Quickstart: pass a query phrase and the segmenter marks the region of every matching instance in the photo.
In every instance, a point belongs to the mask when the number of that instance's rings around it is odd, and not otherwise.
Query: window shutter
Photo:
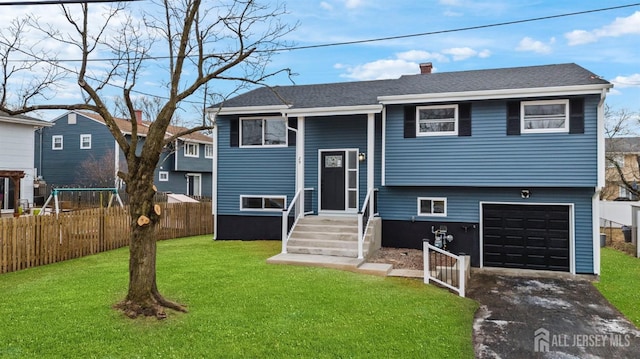
[[[584,98],[573,98],[575,99],[570,99],[569,104],[570,109],[569,110],[569,134],[584,134]]]
[[[508,101],[507,104],[507,130],[506,128],[507,135],[520,135],[521,122],[520,109],[520,101]]]
[[[294,146],[296,145],[296,141],[297,135],[296,131],[292,131],[287,129],[288,142],[288,146]],[[288,127],[297,129],[297,118],[289,118],[288,121]]]
[[[404,138],[416,138],[416,106],[404,106]]]
[[[234,119],[230,120],[230,147],[239,147],[239,120],[237,119]]]
[[[458,107],[458,112],[459,110],[458,117],[458,136],[471,136],[471,103],[461,103]]]

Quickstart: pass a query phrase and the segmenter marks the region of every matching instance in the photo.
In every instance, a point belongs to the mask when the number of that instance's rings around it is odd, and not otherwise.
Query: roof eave
[[[382,112],[383,106],[380,104],[375,104],[373,105],[341,106],[329,107],[303,108],[290,109],[282,112],[284,116],[288,117],[305,116],[303,117],[326,116],[348,115],[363,114],[373,114]]]
[[[54,125],[54,124],[49,122],[38,120],[33,120],[21,118],[8,117],[4,116],[0,116],[0,122],[19,124],[25,125],[29,125],[37,127],[50,127]]]
[[[226,115],[247,114],[270,113],[280,113],[285,110],[289,108],[289,106],[283,105],[268,105],[264,106],[252,106],[232,107],[212,108],[208,108],[206,112],[212,112],[217,115]]]
[[[560,96],[601,94],[603,89],[608,90],[614,85],[610,84],[595,84],[591,85],[583,85],[535,88],[506,89],[457,92],[433,93],[429,93],[405,95],[379,96],[378,101],[385,105],[394,104],[417,103],[439,102],[446,101],[464,101],[517,98],[530,97]]]

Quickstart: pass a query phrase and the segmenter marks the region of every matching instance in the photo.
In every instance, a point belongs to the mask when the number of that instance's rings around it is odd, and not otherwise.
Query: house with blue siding
[[[36,150],[35,166],[40,176],[49,184],[59,187],[87,186],[92,187],[119,187],[120,181],[117,176],[117,170],[126,170],[126,159],[100,116],[94,113],[79,111],[71,111],[50,122],[54,125],[37,131],[35,136]],[[211,196],[212,160],[213,147],[212,138],[201,133],[194,133],[184,136],[168,146],[163,153],[154,174],[154,182],[159,191],[209,197]],[[150,122],[142,121],[142,111],[136,111],[138,124],[139,148],[143,146]],[[131,136],[131,122],[125,119],[116,119],[116,123],[125,136]],[[167,137],[186,129],[178,126],[168,126]],[[92,173],[86,169],[94,169]]]
[[[576,64],[564,64],[440,73],[431,73],[431,64],[422,64],[420,74],[385,80],[259,88],[230,99],[209,109],[215,118],[212,189],[215,235],[217,239],[283,239],[283,252],[367,257],[367,234],[379,237],[385,247],[422,248],[423,239],[433,239],[435,231],[445,231],[452,239],[446,248],[452,252],[470,254],[472,266],[513,268],[599,274],[599,252],[598,197],[604,185],[604,144],[603,105],[611,84]],[[339,218],[344,231],[353,226],[357,244],[348,254],[339,254],[337,240],[348,237],[344,232],[328,240],[324,249],[308,238],[318,238],[318,232],[333,232],[328,223]]]

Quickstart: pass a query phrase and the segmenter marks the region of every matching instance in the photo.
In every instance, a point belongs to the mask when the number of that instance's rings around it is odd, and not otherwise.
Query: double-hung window
[[[607,156],[607,168],[615,168],[617,164],[621,169],[624,168],[625,163],[623,154],[615,154],[611,156]]]
[[[199,157],[199,144],[195,143],[185,143],[184,146],[184,156],[187,157]]]
[[[282,147],[287,146],[287,124],[284,118],[249,118],[240,120],[240,129],[241,147],[253,147],[257,146],[266,147]]]
[[[447,213],[447,198],[442,198],[420,197],[419,196],[417,206],[418,216],[435,216],[446,217]]]
[[[52,137],[52,150],[62,150],[63,148],[63,136],[61,135],[55,135],[53,136]]]
[[[416,109],[417,113],[416,114],[417,136],[424,136],[458,135],[458,105],[437,105],[435,106],[418,106]]]
[[[564,99],[561,100],[525,101],[521,102],[521,132],[526,133],[569,132],[569,100]]]
[[[80,149],[91,149],[91,141],[92,137],[91,134],[81,134],[80,137]]]
[[[213,145],[205,145],[205,158],[213,158]]]

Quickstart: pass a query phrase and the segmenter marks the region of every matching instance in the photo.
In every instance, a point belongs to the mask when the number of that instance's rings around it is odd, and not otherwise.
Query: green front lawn
[[[640,259],[631,256],[625,253],[609,248],[602,248],[601,253],[601,272],[600,281],[594,284],[603,295],[630,320],[638,327],[640,327]]]
[[[280,242],[212,241],[208,235],[160,242],[158,252],[158,286],[165,296],[188,305],[190,312],[186,314],[170,312],[167,320],[145,319],[132,321],[110,307],[126,294],[128,250],[124,249],[0,276],[0,358],[48,357],[147,358],[223,357],[264,358],[300,357],[409,358],[473,358],[472,325],[476,303],[413,279],[384,278],[328,269],[265,264],[265,259],[279,252]]]

